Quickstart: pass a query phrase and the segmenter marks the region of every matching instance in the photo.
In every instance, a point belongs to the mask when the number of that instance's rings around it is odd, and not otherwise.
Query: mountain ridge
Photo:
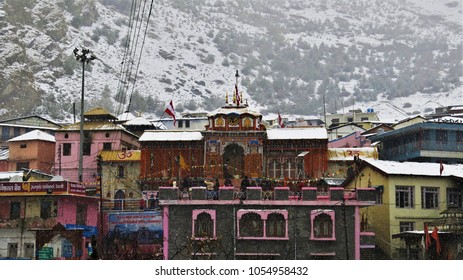
[[[71,54],[75,47],[88,47],[100,59],[86,66],[86,106],[104,106],[117,115],[128,109],[154,117],[162,114],[166,103],[172,99],[178,112],[212,110],[224,104],[226,92],[233,93],[236,69],[240,71],[239,87],[251,106],[265,114],[279,111],[291,114],[321,115],[322,95],[327,97],[328,111],[334,111],[339,105],[336,100],[358,107],[370,107],[383,100],[396,101],[403,97],[423,94],[433,96],[454,95],[453,100],[461,100],[461,27],[446,10],[434,9],[434,14],[423,8],[415,11],[411,8],[424,3],[419,1],[354,1],[349,5],[336,0],[328,1],[274,1],[197,1],[194,6],[182,1],[155,1],[147,29],[148,8],[142,9],[143,1],[138,1],[140,21],[130,21],[130,7],[124,6],[117,0],[52,0],[47,2],[31,1],[31,7],[23,7],[26,16],[20,17],[20,4],[27,1],[5,0],[1,8],[0,23],[4,47],[0,51],[2,64],[7,66],[0,73],[1,115],[5,117],[31,112],[49,115],[53,119],[71,119],[74,104],[80,103],[81,83],[81,67]],[[132,58],[124,61],[130,22],[134,23],[132,44],[137,38]],[[452,8],[456,15],[461,15],[461,3],[449,1],[443,7]],[[124,64],[131,65],[132,72],[125,76],[121,75]],[[424,111],[412,107],[404,108],[410,114]],[[408,101],[400,101],[394,106],[403,107]],[[117,10],[125,10],[125,15]]]

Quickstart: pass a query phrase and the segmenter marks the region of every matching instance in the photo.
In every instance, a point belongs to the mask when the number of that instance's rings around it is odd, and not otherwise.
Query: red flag
[[[440,175],[442,175],[444,168],[444,166],[442,162],[440,162]]]
[[[284,128],[285,126],[283,122],[283,120],[279,112],[278,113],[278,123],[281,128]]]
[[[166,113],[172,117],[173,117],[174,121],[174,125],[175,127],[176,121],[175,112],[173,104],[173,103],[172,99],[165,110],[165,114]]]
[[[438,229],[437,226],[435,226],[433,232],[431,233],[431,237],[433,237],[433,238],[436,242],[436,250],[439,256],[441,251],[441,246],[438,233]]]
[[[425,235],[426,249],[428,249],[431,244],[431,238],[430,240],[429,230],[426,222],[425,224]]]
[[[235,86],[235,93],[237,104],[238,106],[240,103],[240,96],[238,91],[238,87],[236,83]]]

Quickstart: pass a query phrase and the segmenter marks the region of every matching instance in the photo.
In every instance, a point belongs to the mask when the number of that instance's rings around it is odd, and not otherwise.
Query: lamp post
[[[83,181],[82,175],[83,161],[83,140],[84,112],[84,95],[85,73],[85,64],[88,64],[92,60],[97,58],[91,53],[89,49],[83,48],[74,48],[73,52],[76,60],[82,63],[82,78],[81,101],[81,110],[80,133],[80,139],[79,166],[78,179],[81,184]]]

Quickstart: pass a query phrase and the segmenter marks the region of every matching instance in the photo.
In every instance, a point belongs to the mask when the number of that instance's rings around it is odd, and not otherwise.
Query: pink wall
[[[67,180],[78,181],[80,146],[80,131],[62,131],[55,134],[56,143],[55,170],[55,175],[59,175],[59,171],[61,168],[61,175]],[[83,167],[82,172],[83,178],[83,182],[96,182],[97,155],[103,148],[104,143],[110,142],[112,150],[120,150],[122,146],[122,143],[127,143],[138,147],[138,143],[135,137],[121,131],[91,131],[91,150],[89,155],[83,157]],[[71,155],[67,156],[63,156],[62,145],[65,143],[71,143]],[[61,145],[61,157],[58,152]],[[68,138],[64,138],[65,134],[68,134]],[[107,133],[109,133],[109,137],[105,137]]]
[[[362,131],[357,131],[353,133],[341,138],[333,140],[328,143],[328,148],[336,148],[355,147],[368,147],[371,145],[370,141],[365,139],[365,137],[361,135]]]

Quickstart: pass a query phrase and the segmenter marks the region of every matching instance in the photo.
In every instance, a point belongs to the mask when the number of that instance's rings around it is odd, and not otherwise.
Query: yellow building
[[[462,210],[463,165],[443,165],[436,163],[399,162],[367,159],[362,161],[356,169],[355,173],[344,182],[344,187],[348,189],[373,187],[377,189],[377,206],[363,209],[362,218],[364,228],[376,234],[376,244],[390,259],[404,259],[403,245],[400,240],[393,239],[391,235],[406,231],[424,230],[424,223],[433,223],[440,217],[440,213],[447,209],[449,205],[456,205]],[[411,248],[419,259],[424,257],[423,248]]]
[[[106,209],[119,210],[138,209],[140,200],[142,197],[142,192],[138,183],[140,172],[140,150],[126,150],[122,151],[108,150],[104,150],[100,152],[101,160],[101,168],[100,172],[101,176],[101,183],[103,191],[104,205]]]

